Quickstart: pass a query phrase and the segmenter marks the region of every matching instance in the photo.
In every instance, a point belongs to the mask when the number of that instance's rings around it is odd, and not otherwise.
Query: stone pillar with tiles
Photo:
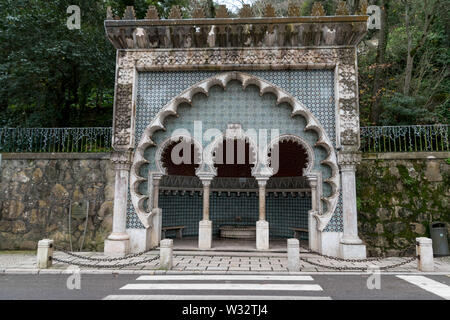
[[[202,176],[200,178],[203,185],[203,217],[199,224],[199,233],[198,237],[199,245],[199,249],[210,249],[212,245],[212,222],[209,218],[210,208],[209,204],[210,196],[210,186],[213,176]]]
[[[358,152],[348,153],[341,153],[339,155],[339,162],[341,173],[342,194],[343,200],[343,235],[340,242],[340,252],[341,258],[348,259],[361,259],[366,258],[366,248],[362,241],[358,235],[357,215],[356,192],[356,180],[355,178],[356,166],[361,160],[361,156]]]
[[[130,238],[126,231],[127,204],[128,196],[129,175],[130,171],[132,155],[130,151],[123,152],[113,152],[111,156],[111,160],[114,164],[115,170],[115,185],[113,217],[113,221],[112,232],[105,241],[104,248],[104,253],[108,255],[126,255],[130,249]]]

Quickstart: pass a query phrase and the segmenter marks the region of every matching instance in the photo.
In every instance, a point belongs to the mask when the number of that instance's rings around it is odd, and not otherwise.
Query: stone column
[[[341,173],[342,196],[343,202],[343,235],[340,244],[340,254],[343,259],[360,259],[366,257],[366,248],[362,241],[358,236],[357,214],[356,195],[356,182],[355,178],[356,166],[361,160],[361,155],[356,152],[350,152],[346,153],[342,152],[339,155],[339,162]]]
[[[156,247],[160,244],[162,231],[162,210],[158,208],[159,192],[159,187],[162,175],[158,175],[154,174],[152,181],[152,188],[153,192],[152,199],[153,205],[152,212],[153,216],[152,221],[152,229],[150,233],[150,247]]]
[[[266,185],[269,178],[267,177],[256,177],[259,187],[259,219],[256,224],[256,246],[257,250],[269,250],[269,224],[266,220]]]
[[[213,178],[212,176],[210,177],[202,177],[200,178],[203,185],[203,219],[199,223],[199,233],[198,237],[199,245],[199,249],[210,249],[212,245],[212,221],[208,218],[210,218],[210,210],[209,206],[210,194],[210,185]]]
[[[112,232],[105,241],[104,248],[105,254],[112,255],[124,255],[128,253],[130,249],[129,236],[126,231],[127,202],[129,178],[129,174],[132,162],[131,160],[132,156],[131,151],[127,151],[123,152],[113,152],[111,156],[111,160],[114,164],[115,170],[115,187]]]
[[[311,189],[311,209],[308,213],[308,240],[309,248],[315,251],[319,251],[318,234],[316,215],[319,211],[317,190],[318,184],[318,179],[317,175],[312,174],[307,176]]]

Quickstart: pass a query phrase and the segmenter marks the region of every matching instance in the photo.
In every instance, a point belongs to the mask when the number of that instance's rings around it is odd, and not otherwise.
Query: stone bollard
[[[37,268],[44,269],[48,268],[52,266],[53,254],[53,240],[47,239],[43,239],[38,242],[37,257]]]
[[[418,270],[421,271],[426,272],[430,272],[434,271],[434,265],[433,254],[432,241],[430,238],[420,237],[416,239],[416,251],[418,259]]]
[[[299,244],[299,240],[297,239],[288,239],[287,242],[288,262],[288,271],[299,271],[300,269],[300,265]]]
[[[162,239],[160,243],[160,268],[163,269],[169,270],[172,268],[173,262],[173,240],[171,239]]]

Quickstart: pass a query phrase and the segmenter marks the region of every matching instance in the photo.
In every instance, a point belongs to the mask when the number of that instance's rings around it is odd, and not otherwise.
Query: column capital
[[[158,186],[164,174],[160,173],[153,173],[152,176],[152,183],[154,186]]]
[[[128,150],[129,151],[113,151],[111,154],[110,158],[111,162],[115,165],[116,170],[130,170],[132,163],[133,154],[132,151]]]
[[[306,176],[306,177],[309,183],[311,188],[317,188],[318,182],[318,176],[315,174],[309,174],[307,175]]]
[[[270,179],[267,177],[255,177],[260,188],[261,187],[265,187],[267,185],[267,181]]]
[[[355,167],[361,162],[361,153],[359,152],[339,152],[338,155],[338,162],[341,169],[342,170],[350,170],[355,171]]]

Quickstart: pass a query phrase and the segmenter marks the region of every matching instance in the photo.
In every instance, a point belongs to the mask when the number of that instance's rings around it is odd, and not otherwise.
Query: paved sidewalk
[[[80,263],[90,265],[80,267],[81,273],[96,273],[100,274],[123,273],[153,274],[174,273],[224,273],[228,274],[237,273],[294,273],[287,270],[287,257],[285,253],[238,252],[210,252],[174,251],[174,265],[172,270],[168,271],[159,269],[159,261],[157,260],[148,263],[129,265],[131,263],[150,259],[160,252],[155,250],[138,257],[124,260],[108,262],[102,261],[94,261],[73,257],[61,252],[55,252],[54,257],[75,264]],[[344,262],[326,258],[313,254],[301,252],[301,258],[311,262],[301,261],[300,272],[332,272],[336,271],[365,272],[369,266],[385,267],[398,264],[410,258],[396,257],[386,258],[380,261],[356,262]],[[57,262],[49,269],[36,269],[36,256],[29,254],[1,254],[0,259],[0,273],[50,274],[73,273],[74,265]],[[450,257],[435,258],[435,273],[450,273]],[[403,265],[388,269],[381,272],[417,272],[417,261],[415,260]],[[103,253],[93,252],[78,253],[83,256],[99,259],[105,257]],[[106,265],[110,268],[99,268],[100,265]],[[340,266],[342,270],[332,269]],[[364,270],[353,270],[357,267]]]

